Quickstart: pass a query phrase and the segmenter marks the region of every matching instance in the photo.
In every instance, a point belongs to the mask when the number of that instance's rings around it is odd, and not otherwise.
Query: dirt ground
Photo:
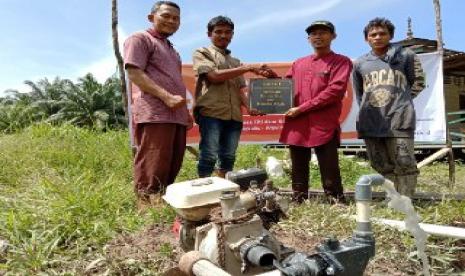
[[[172,232],[171,225],[156,224],[149,227],[144,230],[131,235],[127,235],[121,236],[110,242],[106,248],[106,259],[110,262],[112,269],[119,272],[118,274],[127,275],[134,275],[139,274],[141,268],[144,267],[158,271],[164,271],[175,266],[184,252],[179,246],[174,233]]]
[[[160,273],[176,266],[183,253],[182,249],[180,248],[170,225],[153,225],[142,231],[131,235],[121,236],[109,243],[106,249],[106,259],[110,268],[119,275],[141,275],[147,268],[151,271],[159,271]],[[298,251],[310,253],[314,252],[315,247],[322,242],[322,239],[316,238],[309,235],[304,230],[290,231],[282,228],[276,224],[271,230],[277,239],[287,246],[294,248]],[[412,263],[405,260],[399,260],[396,264],[382,256],[375,256],[368,266],[365,275],[419,275],[420,266],[412,266]],[[392,243],[397,243],[396,247],[399,251],[403,250],[407,250],[401,240],[391,240]],[[461,260],[456,264],[465,267],[465,253],[462,253]],[[463,242],[456,246],[465,246]]]
[[[163,271],[175,267],[184,252],[178,245],[175,235],[172,231],[172,225],[155,224],[141,231],[131,234],[121,235],[106,245],[104,254],[105,264],[101,266],[102,271],[97,268],[93,270],[87,270],[88,274],[99,273],[104,273],[109,270],[115,275],[153,275],[154,270],[161,275]],[[370,260],[364,275],[392,275],[396,276],[405,275],[420,275],[421,264],[413,262],[404,257],[400,258],[393,258],[393,256],[399,256],[399,252],[411,252],[415,250],[405,244],[393,230],[376,236],[377,252],[374,258]],[[304,229],[296,228],[285,228],[285,224],[278,224],[273,226],[270,230],[277,239],[287,246],[302,252],[313,253],[316,246],[322,242],[323,238],[314,236]],[[450,264],[458,269],[465,271],[465,251],[458,251],[454,257],[456,261]],[[453,226],[465,228],[465,216],[456,218]],[[465,248],[465,241],[457,241],[453,246],[459,248]],[[427,172],[422,176],[434,181],[431,173]],[[393,251],[383,255],[384,250]],[[465,181],[460,177],[458,182]],[[461,182],[458,186],[465,186]]]
[[[179,246],[174,233],[173,233],[170,225],[153,225],[143,231],[130,235],[121,236],[109,243],[105,250],[107,254],[106,259],[110,261],[113,269],[117,269],[122,275],[133,275],[136,261],[140,264],[148,265],[149,261],[153,263],[152,267],[159,271],[165,271],[175,266],[184,252]],[[278,226],[275,226],[270,230],[277,239],[287,246],[303,252],[313,252],[316,245],[320,243],[320,239],[310,236],[303,231],[290,232],[285,230]]]

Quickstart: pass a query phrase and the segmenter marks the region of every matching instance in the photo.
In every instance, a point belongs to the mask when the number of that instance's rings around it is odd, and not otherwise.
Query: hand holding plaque
[[[276,72],[274,72],[272,68],[265,64],[254,65],[250,64],[251,65],[244,65],[242,66],[246,68],[246,70],[260,76],[267,78],[277,78],[278,76]]]
[[[285,114],[286,118],[287,117],[293,118],[299,116],[301,113],[300,109],[297,107],[293,107],[289,109]]]
[[[276,78],[278,77],[277,73],[272,70],[269,66],[265,64],[261,64],[258,69],[255,73],[258,75],[260,75],[266,78]]]
[[[266,114],[285,114],[293,105],[293,81],[290,79],[251,79],[249,86],[249,103],[250,109],[255,109],[260,112]]]

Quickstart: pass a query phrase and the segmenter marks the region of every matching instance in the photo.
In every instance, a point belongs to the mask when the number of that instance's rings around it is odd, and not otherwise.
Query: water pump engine
[[[270,225],[265,222],[271,217],[274,222],[285,217],[284,213],[287,209],[287,198],[281,197],[271,182],[259,183],[250,176],[259,171],[245,171],[244,175],[252,185],[234,183],[226,179],[212,177],[177,183],[168,186],[166,194],[163,198],[175,209],[181,221],[181,227],[179,235],[180,244],[184,250],[196,252],[195,256],[202,256],[197,259],[183,262],[183,257],[180,263],[188,263],[182,270],[189,275],[210,275],[211,271],[223,271],[225,275],[259,275],[266,272],[266,275],[287,275],[291,276],[306,275],[362,275],[370,258],[374,256],[375,242],[372,235],[368,212],[371,199],[371,183],[381,183],[385,180],[380,176],[366,176],[357,183],[357,207],[361,214],[353,238],[340,242],[332,237],[316,248],[316,254],[308,254],[304,252],[296,252],[291,248],[286,247],[268,231]],[[240,174],[235,173],[232,180],[243,179]]]

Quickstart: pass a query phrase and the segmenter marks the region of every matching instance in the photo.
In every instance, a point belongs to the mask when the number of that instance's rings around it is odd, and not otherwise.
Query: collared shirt
[[[352,69],[352,63],[350,59],[344,56],[332,52],[324,56],[319,57],[312,55],[296,60],[287,74],[287,77],[292,78],[295,84],[294,95],[294,101],[295,105],[302,113],[298,116],[294,118],[286,118],[279,142],[291,145],[309,147],[319,146],[327,143],[334,137],[335,133],[339,135],[340,131],[340,126],[339,119],[342,108],[342,101],[346,91],[349,76]]]
[[[181,61],[179,55],[168,40],[159,34],[153,28],[149,30],[133,34],[124,42],[124,51],[125,69],[129,65],[134,66],[142,70],[158,85],[164,89],[169,93],[186,97],[186,88],[183,82],[181,72]],[[188,114],[187,107],[178,108],[174,110],[165,105],[163,101],[156,97],[146,92],[140,90],[135,84],[132,92],[134,101],[132,108],[133,117],[135,123],[174,123],[188,125]]]
[[[245,87],[245,81],[242,76],[231,79],[218,84],[209,83],[206,74],[212,71],[217,70],[236,68],[240,66],[240,61],[230,55],[230,51],[218,48],[212,45],[210,46],[197,49],[193,55],[193,69],[197,77],[197,82],[195,95],[196,101],[195,109],[203,115],[223,120],[227,120],[242,121],[241,103],[240,96],[240,89]]]

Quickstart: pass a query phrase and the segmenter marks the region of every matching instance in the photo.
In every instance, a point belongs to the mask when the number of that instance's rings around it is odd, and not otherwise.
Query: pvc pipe
[[[371,201],[372,199],[372,186],[376,186],[384,184],[385,180],[385,179],[382,175],[376,174],[373,174],[369,175],[364,175],[360,177],[356,184],[355,191],[355,199],[358,201],[365,201],[363,200]]]
[[[184,275],[193,276],[193,275],[198,276],[208,276],[212,275],[225,276],[232,276],[208,260],[203,256],[201,252],[197,251],[190,251],[181,256],[178,267],[179,267],[180,271],[184,273]]]
[[[370,204],[372,200],[372,186],[378,185],[382,185],[385,181],[384,177],[378,174],[374,174],[370,175],[364,175],[360,177],[356,184],[355,191],[355,195],[357,214],[357,224],[356,228],[354,232],[357,237],[364,238],[371,240],[373,234],[370,220],[371,214]]]
[[[280,276],[284,275],[280,272],[282,271],[276,270],[272,270],[274,271],[265,272],[265,273],[258,274],[255,276]]]
[[[211,275],[220,276],[231,276],[231,275],[209,261],[204,259],[198,260],[200,261],[195,262],[193,266],[192,267],[192,271],[194,275],[199,276],[213,276]]]
[[[368,201],[357,201],[356,204],[356,221],[359,222],[370,222],[371,213],[370,204],[372,202]]]
[[[196,276],[213,276],[211,275],[220,276],[232,276],[232,275],[223,270],[208,260],[202,259],[200,259],[193,264],[192,269],[192,274]],[[278,270],[273,270],[264,273],[258,274],[256,275],[265,276],[282,276],[283,274]]]
[[[447,154],[451,151],[451,148],[444,148],[436,152],[430,156],[423,160],[417,164],[417,168],[419,169],[424,166],[429,164],[437,159],[441,158]]]
[[[433,224],[419,223],[420,228],[421,228],[427,233],[433,235],[459,239],[465,239],[465,228],[454,227],[450,226],[437,225]],[[376,223],[383,224],[396,228],[402,231],[406,230],[405,226],[405,222],[403,221],[394,220],[378,218],[372,218],[372,221]]]

